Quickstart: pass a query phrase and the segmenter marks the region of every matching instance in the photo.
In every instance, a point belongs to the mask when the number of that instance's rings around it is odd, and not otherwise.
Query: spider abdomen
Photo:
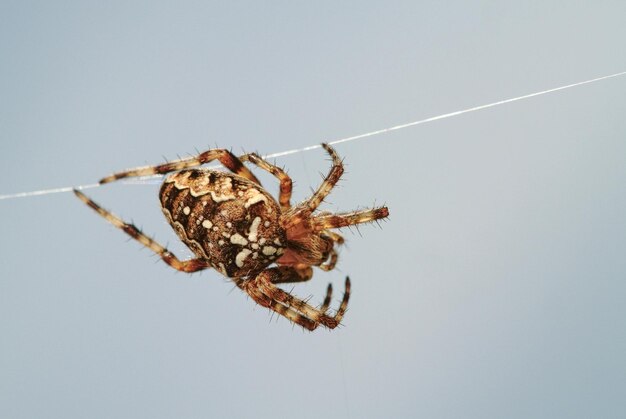
[[[284,230],[279,226],[280,207],[273,197],[256,184],[240,176],[207,169],[189,169],[171,174],[165,180],[160,191],[160,201],[164,215],[179,237],[198,257],[208,261],[213,267],[229,277],[243,277],[262,270],[283,254],[286,240]]]

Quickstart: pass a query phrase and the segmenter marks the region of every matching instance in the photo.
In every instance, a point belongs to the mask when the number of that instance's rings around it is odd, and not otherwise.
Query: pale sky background
[[[337,146],[348,172],[323,209],[337,211],[387,203],[391,213],[390,221],[349,232],[335,272],[316,272],[312,282],[295,286],[293,292],[321,303],[327,283],[334,283],[338,298],[346,274],[354,280],[351,304],[342,329],[307,333],[260,308],[213,270],[190,276],[173,271],[67,193],[0,201],[0,417],[5,418],[482,418],[626,418],[626,78],[622,77]],[[216,146],[269,153],[307,146],[626,70],[625,1],[293,2],[178,2],[0,1],[0,194],[92,183],[108,173]],[[158,185],[113,185],[87,191],[95,200],[186,254],[161,215],[157,200]],[[330,164],[321,149],[277,159],[296,181],[296,200],[307,196]],[[262,174],[267,189],[277,191],[277,182]]]

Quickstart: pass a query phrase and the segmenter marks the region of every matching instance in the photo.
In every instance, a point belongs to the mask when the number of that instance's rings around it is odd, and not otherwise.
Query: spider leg
[[[308,329],[313,330],[320,324],[328,328],[333,329],[339,325],[345,313],[349,299],[351,286],[349,278],[346,278],[344,297],[339,308],[334,316],[330,316],[325,313],[327,306],[325,308],[326,299],[330,299],[327,291],[327,296],[323,305],[324,310],[315,308],[301,299],[295,297],[274,285],[271,280],[271,276],[275,274],[270,269],[262,272],[254,278],[237,284],[258,303],[269,308]]]
[[[336,264],[338,260],[338,255],[334,248],[332,249],[331,249],[328,262],[323,264],[319,265],[319,268],[325,271],[329,271],[335,268]]]
[[[289,266],[281,266],[268,269],[266,270],[271,271],[270,278],[272,284],[305,282],[311,279],[313,275],[313,271],[310,266],[302,264],[303,265]]]
[[[323,142],[322,146],[330,155],[333,163],[329,173],[317,190],[304,204],[311,214],[319,206],[323,200],[330,192],[339,180],[344,171],[344,169],[342,161],[334,149],[329,145]]]
[[[311,267],[307,265],[294,266],[296,267],[286,266],[281,266],[277,268],[271,268],[269,269],[275,271],[275,275],[271,275],[271,282],[274,284],[304,282],[312,278],[313,274],[313,271]],[[332,297],[332,284],[329,283],[324,301],[320,307],[320,311],[324,313],[327,311]]]
[[[291,207],[290,202],[292,191],[292,181],[291,179],[284,170],[268,162],[255,153],[250,153],[238,157],[242,161],[248,161],[267,171],[279,179],[280,185],[279,202],[282,210],[285,211]]]
[[[325,314],[328,309],[331,301],[333,291],[332,284],[329,283],[324,301],[320,307],[320,311]]]
[[[319,264],[319,268],[325,271],[329,271],[335,268],[336,264],[338,260],[338,255],[335,249],[332,248],[329,255],[329,261],[320,265]],[[341,246],[344,242],[344,238],[338,233],[327,230],[320,232],[320,236],[332,240],[336,244]]]
[[[312,222],[313,229],[316,231],[321,231],[332,228],[338,228],[369,222],[387,217],[389,213],[387,207],[380,207],[373,209],[343,213],[326,215],[315,217],[313,217]]]
[[[345,241],[343,237],[339,234],[335,232],[331,231],[323,231],[319,234],[323,237],[329,238],[330,239],[337,244],[340,245],[344,244]],[[329,215],[331,214],[326,214]]]
[[[315,322],[292,309],[286,305],[270,298],[270,297],[254,287],[246,286],[245,288],[241,283],[237,285],[245,292],[258,304],[264,307],[266,307],[283,316],[295,323],[311,331],[315,330],[319,326]],[[244,281],[243,284],[244,284],[250,281]]]
[[[329,173],[313,195],[301,204],[294,214],[290,215],[289,220],[287,223],[287,228],[293,227],[305,221],[317,208],[332,189],[336,185],[344,171],[343,164],[339,156],[331,146],[323,142],[322,146],[330,155],[333,163]]]
[[[170,172],[195,167],[217,160],[232,172],[249,180],[259,185],[261,184],[254,174],[247,168],[243,164],[238,158],[229,151],[224,149],[211,149],[197,155],[172,161],[167,163],[151,166],[146,166],[115,173],[100,180],[100,184],[108,183],[122,179],[131,177],[146,176],[169,173]]]
[[[181,261],[171,252],[151,238],[147,236],[132,224],[127,223],[108,211],[104,209],[88,197],[74,188],[74,192],[79,199],[116,227],[124,231],[131,237],[150,249],[162,258],[163,261],[175,269],[184,272],[190,273],[205,269],[211,266],[207,262],[201,259],[193,259]]]
[[[335,315],[331,317],[325,313],[328,304],[326,300],[330,300],[329,292],[332,292],[332,287],[328,292],[321,309],[317,309],[300,299],[293,296],[279,288],[275,287],[271,292],[274,299],[283,303],[297,310],[316,323],[321,324],[326,327],[332,329],[339,325],[346,311],[350,295],[351,283],[347,276],[345,286],[344,297]]]

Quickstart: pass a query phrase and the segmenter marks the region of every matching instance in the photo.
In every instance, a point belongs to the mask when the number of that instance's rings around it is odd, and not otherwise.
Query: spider
[[[328,285],[325,299],[319,309],[283,290],[276,284],[302,282],[311,279],[314,266],[326,271],[332,270],[338,261],[335,246],[344,243],[343,237],[330,229],[374,221],[388,216],[387,206],[344,213],[315,212],[317,208],[339,180],[344,170],[341,159],[329,144],[321,144],[332,158],[332,168],[317,190],[308,199],[294,206],[290,204],[292,189],[292,180],[282,169],[266,161],[255,153],[245,154],[238,158],[226,149],[211,149],[194,156],[154,166],[146,166],[113,174],[100,180],[100,185],[126,178],[171,173],[163,180],[159,196],[162,210],[166,218],[184,244],[192,251],[195,257],[188,260],[180,260],[172,252],[145,234],[132,224],[127,223],[102,207],[78,190],[73,189],[78,198],[111,223],[154,252],[167,264],[180,271],[190,273],[213,267],[230,279],[258,304],[273,311],[308,330],[315,330],[320,324],[332,330],[339,325],[347,308],[350,292],[350,278],[346,277],[344,297],[334,316],[327,314],[332,294],[332,284]],[[242,162],[249,162],[274,175],[281,182],[278,202],[262,187],[258,179]],[[217,160],[232,173],[196,167]]]

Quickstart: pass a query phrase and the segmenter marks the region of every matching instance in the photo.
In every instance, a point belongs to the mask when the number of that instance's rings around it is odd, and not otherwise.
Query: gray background
[[[318,270],[310,283],[294,286],[294,293],[320,303],[328,281],[340,292],[345,274],[353,278],[353,297],[342,329],[306,333],[255,305],[215,271],[190,276],[175,272],[97,216],[69,193],[0,201],[0,416],[4,418],[204,418],[208,417],[327,418],[483,418],[626,417],[626,222],[626,116],[626,76],[569,90],[338,146],[348,172],[323,209],[346,210],[385,202],[391,210],[389,222],[345,232],[349,244],[341,250],[339,269],[327,274]],[[109,173],[214,146],[267,153],[297,148],[626,70],[625,1],[566,2],[313,2],[42,2],[0,1],[0,194],[90,183]],[[141,226],[181,255],[188,254],[161,217],[156,198],[158,183],[112,186],[87,191],[95,200]],[[318,149],[279,159],[296,181],[296,199],[304,199],[328,168],[327,156]],[[269,190],[277,191],[275,180],[262,176]]]

